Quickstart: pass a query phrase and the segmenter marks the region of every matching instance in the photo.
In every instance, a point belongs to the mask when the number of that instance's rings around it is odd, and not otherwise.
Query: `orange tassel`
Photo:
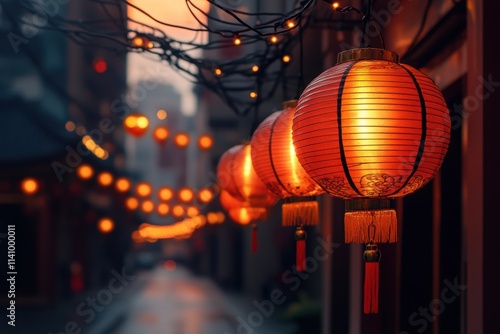
[[[380,252],[375,244],[371,243],[367,245],[367,246],[365,251],[363,255],[365,263],[364,297],[364,313],[367,314],[374,313],[378,313],[379,285],[379,270]]]
[[[256,253],[258,249],[258,241],[257,230],[257,226],[254,224],[252,227],[251,244],[251,249],[252,253]]]

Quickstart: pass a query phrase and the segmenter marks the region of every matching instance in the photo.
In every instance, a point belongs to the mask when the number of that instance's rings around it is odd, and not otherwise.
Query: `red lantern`
[[[266,186],[259,178],[252,165],[251,150],[250,144],[234,146],[223,154],[219,162],[217,169],[217,175],[221,188],[227,191],[231,196],[253,208],[267,208],[275,204],[278,199],[276,195],[269,191]],[[256,226],[254,223],[252,237],[252,251],[257,252],[257,235]]]
[[[324,72],[311,82],[300,97],[293,122],[293,139],[298,159],[309,175],[331,195],[346,199],[345,234],[346,242],[356,242],[369,243],[365,256],[368,270],[375,262],[378,267],[379,252],[373,242],[395,242],[397,238],[397,225],[395,212],[391,207],[391,199],[404,196],[417,190],[431,180],[440,167],[448,147],[450,135],[450,119],[447,107],[441,92],[431,79],[412,67],[399,63],[397,54],[386,50],[366,48],[346,51],[339,54],[337,65]],[[365,289],[365,313],[377,313],[378,304],[366,297],[376,295],[368,283],[369,288]]]
[[[256,207],[250,206],[248,202],[241,201],[230,195],[228,191],[222,189],[220,195],[220,202],[222,206],[228,213],[230,218],[235,222],[242,225],[247,225],[255,221],[268,219],[269,207]],[[258,246],[257,229],[257,225],[252,223],[251,245],[251,249],[253,253],[257,252]]]
[[[130,134],[136,137],[140,137],[144,135],[147,131],[149,126],[149,121],[146,116],[140,113],[130,113],[124,120],[123,125],[125,130]]]
[[[292,140],[292,124],[297,100],[284,102],[283,110],[273,113],[261,123],[252,136],[251,147],[253,167],[260,178],[272,192],[282,198],[290,199],[282,205],[283,226],[298,226],[295,236],[297,241],[297,248],[296,267],[298,271],[305,271],[305,244],[306,234],[303,229],[303,225],[315,225],[319,223],[318,202],[304,197],[309,196],[314,196],[324,192],[322,188],[307,174],[300,164],[296,156]]]

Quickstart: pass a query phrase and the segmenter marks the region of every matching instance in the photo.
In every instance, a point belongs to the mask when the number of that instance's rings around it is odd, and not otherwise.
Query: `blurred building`
[[[60,17],[75,20],[97,18],[94,29],[120,30],[127,23],[122,14],[125,8],[114,4],[102,5],[91,2],[29,2],[3,1],[0,8],[0,31],[4,37],[0,42],[0,76],[2,115],[0,126],[0,137],[3,144],[0,153],[0,210],[2,217],[2,234],[6,224],[16,225],[16,268],[19,273],[16,294],[17,306],[47,304],[66,299],[73,294],[97,288],[111,275],[110,268],[121,269],[130,234],[125,223],[122,228],[119,223],[125,220],[122,199],[114,194],[114,185],[104,187],[98,184],[97,177],[104,170],[116,177],[124,173],[124,149],[120,115],[113,111],[113,104],[120,100],[125,90],[125,53],[122,44],[97,42],[81,47],[82,36],[68,36],[64,33],[47,29]],[[97,222],[101,217],[110,217],[116,222],[115,230],[106,236],[99,232]],[[21,181],[27,177],[36,179],[39,188],[31,195],[21,192]],[[86,163],[95,171],[92,177],[85,181],[77,177],[77,168]]]

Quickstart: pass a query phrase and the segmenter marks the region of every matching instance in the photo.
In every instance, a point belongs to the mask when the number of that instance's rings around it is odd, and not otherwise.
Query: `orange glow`
[[[143,115],[139,113],[130,113],[125,119],[123,123],[124,127],[125,130],[130,134],[136,137],[140,137],[146,133],[149,126],[149,122],[146,116]]]
[[[187,216],[191,218],[192,218],[199,215],[200,214],[200,210],[195,206],[189,206],[186,211]]]
[[[289,63],[291,60],[291,56],[289,55],[285,55],[282,57],[282,61],[285,63]]]
[[[177,147],[182,148],[186,147],[189,143],[190,139],[188,134],[183,132],[179,132],[181,133],[177,133],[174,138],[174,142]]]
[[[21,188],[22,192],[28,195],[32,195],[36,193],[38,191],[39,187],[38,181],[36,179],[32,178],[26,178],[22,180],[21,184]]]
[[[338,2],[334,2],[332,5],[332,6],[334,10],[338,9],[340,5],[339,4]]]
[[[103,218],[98,221],[98,230],[103,234],[107,234],[113,231],[114,229],[114,225],[115,225],[112,219],[105,217],[107,218]]]
[[[135,210],[137,209],[139,205],[139,201],[135,198],[133,197],[129,197],[128,199],[127,197],[125,204],[127,209],[131,210]]]
[[[309,176],[300,164],[295,154],[292,138],[292,125],[297,101],[293,100],[285,103],[282,111],[275,112],[269,116],[258,126],[253,135],[251,141],[252,165],[260,179],[263,183],[275,185],[270,190],[274,193],[282,198],[287,198],[293,196],[315,196],[324,192],[320,186]]]
[[[166,111],[162,109],[161,109],[159,110],[158,110],[156,115],[159,120],[164,120],[166,119],[168,115]]]
[[[101,172],[98,176],[97,178],[98,182],[101,186],[106,187],[111,185],[113,181],[113,176],[111,173],[107,172]]]
[[[176,268],[176,262],[172,260],[166,260],[164,264],[164,268],[168,271],[174,271]]]
[[[206,217],[207,222],[212,225],[215,224],[220,224],[224,222],[225,220],[225,214],[222,212],[209,212]]]
[[[170,206],[168,204],[164,203],[160,203],[157,207],[157,213],[162,216],[167,216],[170,211]]]
[[[365,59],[357,61],[344,61],[325,71],[310,83],[300,98],[293,120],[293,139],[298,160],[309,176],[322,186],[330,195],[346,199],[365,198],[393,198],[405,196],[415,191],[431,180],[438,171],[448,148],[450,133],[450,117],[445,101],[439,89],[430,78],[412,67],[387,60]],[[337,99],[329,100],[331,91],[337,92],[341,84],[346,84]],[[330,116],[322,122],[317,121],[328,110]],[[416,81],[421,90],[415,89]]]
[[[269,191],[266,185],[260,179],[252,166],[251,149],[250,144],[238,145],[231,148],[222,155],[217,168],[217,176],[219,180],[228,180],[223,188],[225,190],[239,201],[244,202],[249,206],[256,207],[268,207],[274,205],[278,199],[276,195]]]
[[[289,20],[285,23],[286,25],[286,27],[290,29],[295,27],[296,25],[296,24],[293,20]]]
[[[86,164],[81,164],[77,169],[77,174],[79,178],[83,180],[87,180],[91,178],[94,174],[94,170],[93,169],[90,165]]]
[[[274,44],[276,44],[278,41],[278,37],[276,35],[272,35],[270,38],[270,42]]]
[[[168,187],[160,187],[158,191],[158,198],[163,201],[170,201],[173,197],[174,193],[172,189]]]
[[[185,210],[183,206],[177,204],[172,207],[172,214],[175,218],[179,218],[183,216],[185,214]]]
[[[154,203],[150,200],[145,200],[141,205],[141,209],[144,213],[149,214],[153,212],[154,208]]]
[[[178,190],[178,197],[180,201],[186,203],[192,201],[194,197],[194,191],[191,189],[187,187],[185,187]]]
[[[117,178],[115,182],[115,187],[117,191],[122,193],[127,192],[130,188],[131,184],[129,180],[127,178],[121,177],[119,178]]]
[[[75,130],[76,128],[76,126],[74,122],[72,121],[67,121],[65,125],[65,129],[69,132],[71,132]]]
[[[220,68],[216,68],[214,71],[215,75],[218,76],[222,75],[222,70]]]
[[[213,138],[209,135],[203,135],[199,137],[198,142],[198,147],[203,150],[209,150],[213,145]]]
[[[101,58],[98,58],[94,60],[93,64],[94,70],[98,73],[104,73],[107,69],[107,63],[105,60]]]
[[[198,201],[201,203],[207,203],[211,201],[213,199],[214,193],[211,189],[207,188],[203,188],[199,190],[198,195]]]
[[[140,197],[146,197],[150,196],[152,192],[152,188],[150,184],[146,182],[139,182],[136,186],[135,190],[136,194]]]
[[[255,65],[253,66],[252,67],[252,72],[258,72],[259,70],[259,66]]]
[[[163,143],[167,140],[169,135],[169,131],[167,127],[166,126],[162,126],[160,125],[155,128],[153,132],[153,137],[155,141],[159,143]]]
[[[257,92],[253,91],[251,91],[249,95],[252,99],[253,99],[257,98],[258,94]]]
[[[235,37],[234,40],[234,45],[241,45],[242,41],[239,37]]]
[[[231,219],[235,222],[244,225],[246,225],[253,221],[267,219],[268,211],[267,207],[253,207],[249,205],[249,202],[245,201],[241,201],[234,197],[226,190],[222,190],[220,194],[220,202],[222,206],[228,213]]]

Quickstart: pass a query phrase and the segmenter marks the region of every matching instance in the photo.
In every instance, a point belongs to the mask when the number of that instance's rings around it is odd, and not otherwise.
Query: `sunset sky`
[[[128,83],[130,88],[142,79],[150,79],[152,75],[161,82],[170,83],[174,84],[176,88],[182,95],[182,112],[188,115],[194,114],[195,110],[195,99],[194,95],[191,91],[192,85],[175,71],[165,62],[159,62],[157,57],[153,55],[129,53],[127,67]],[[199,27],[198,23],[192,16],[187,8],[184,0],[171,0],[167,1],[151,0],[132,0],[131,3],[144,10],[158,20],[172,24],[191,27]],[[155,27],[164,31],[167,35],[174,36],[176,40],[192,41],[196,36],[195,33],[181,29],[171,28],[153,21],[149,18],[135,9],[129,6],[129,17]],[[196,5],[206,11],[209,8],[207,0],[192,0]],[[208,39],[204,34],[198,34],[198,42]],[[132,23],[128,23],[131,28],[136,26]],[[202,15],[198,18],[205,19]]]

